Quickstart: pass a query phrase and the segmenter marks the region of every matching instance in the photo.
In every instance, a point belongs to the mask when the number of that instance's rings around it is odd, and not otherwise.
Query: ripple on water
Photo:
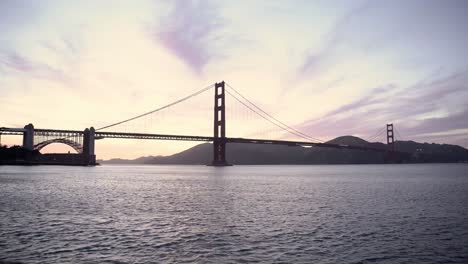
[[[223,169],[200,166],[172,166],[139,167],[104,166],[97,168],[39,167],[40,173],[33,174],[21,167],[1,167],[0,176],[0,263],[253,263],[257,262],[270,263],[468,263],[468,177],[465,165],[430,165],[382,166],[296,166],[293,171],[291,166],[242,166]]]

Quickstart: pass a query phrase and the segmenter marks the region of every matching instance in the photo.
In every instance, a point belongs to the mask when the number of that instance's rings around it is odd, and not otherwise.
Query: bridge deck
[[[362,150],[367,151],[386,152],[386,149],[357,146],[324,143],[318,143],[303,141],[270,140],[260,139],[238,138],[225,138],[225,143],[236,143],[259,144],[284,145],[289,146],[316,147],[322,147],[344,149]],[[177,135],[161,134],[135,133],[115,132],[111,132],[95,131],[95,139],[113,138],[130,139],[141,139],[164,140],[189,141],[212,142],[216,139],[214,137],[204,136]],[[48,134],[68,136],[74,134],[83,135],[83,131],[77,130],[40,129],[35,129],[35,133],[42,135]],[[15,135],[22,135],[25,130],[21,128],[12,128],[0,127],[0,134]]]
[[[213,137],[199,136],[179,135],[157,134],[135,133],[110,132],[104,132],[98,131],[94,133],[96,139],[111,138],[116,138],[139,139],[144,139],[167,140],[190,141],[203,141],[207,142],[215,140]]]
[[[384,152],[388,151],[385,149],[373,148],[369,147],[355,146],[339,144],[320,143],[295,141],[273,140],[252,139],[242,138],[226,138],[226,142],[231,143],[240,143],[259,144],[263,144],[282,145],[291,146],[314,147],[322,147],[331,148],[346,149],[361,150],[370,151]]]
[[[26,130],[22,128],[14,128],[0,127],[0,134],[13,135],[23,135],[23,134]]]

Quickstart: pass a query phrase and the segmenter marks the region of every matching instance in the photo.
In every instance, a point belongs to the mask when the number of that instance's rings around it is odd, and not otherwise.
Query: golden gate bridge
[[[46,159],[44,163],[83,165],[96,165],[95,140],[108,139],[133,139],[213,142],[213,158],[210,166],[230,166],[226,154],[227,143],[260,144],[283,145],[295,147],[320,147],[381,152],[386,152],[390,159],[400,153],[395,148],[395,138],[393,124],[387,124],[386,129],[387,149],[369,147],[327,143],[304,133],[288,125],[261,108],[224,81],[208,86],[173,102],[148,112],[104,126],[96,128],[92,127],[81,130],[47,129],[35,128],[31,123],[22,128],[0,127],[0,135],[18,135],[23,137],[22,145],[25,149],[39,151],[50,144],[59,143],[71,146],[77,154],[54,155],[52,163]],[[214,90],[213,125],[213,136],[171,134],[144,133],[105,131],[149,116],[184,102],[212,89]],[[248,110],[276,127],[280,130],[300,138],[302,140],[290,140],[237,137],[226,137],[226,95],[230,96]],[[386,131],[382,128],[372,139]]]

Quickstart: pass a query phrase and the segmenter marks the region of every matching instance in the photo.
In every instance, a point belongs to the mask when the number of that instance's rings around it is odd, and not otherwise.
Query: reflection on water
[[[149,263],[154,262],[193,263],[267,262],[286,263],[364,263],[373,262],[396,263],[468,263],[468,166],[463,164],[444,165],[270,166],[238,166],[223,168],[200,166],[114,166],[86,167],[20,167],[0,166],[0,262],[49,263]]]

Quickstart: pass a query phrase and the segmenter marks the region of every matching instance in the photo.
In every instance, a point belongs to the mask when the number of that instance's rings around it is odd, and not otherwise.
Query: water
[[[268,166],[238,166],[223,168],[200,166],[119,166],[77,167],[46,166],[26,167],[0,166],[0,262],[7,263],[247,263],[255,262],[280,263],[468,263],[468,166],[464,164],[437,165]]]

